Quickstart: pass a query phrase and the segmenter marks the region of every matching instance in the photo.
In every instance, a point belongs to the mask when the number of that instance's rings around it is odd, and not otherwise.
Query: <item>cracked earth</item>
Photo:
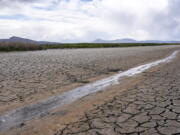
[[[144,78],[141,82],[137,84],[133,87],[125,91],[114,97],[110,100],[101,105],[96,107],[90,111],[84,113],[83,117],[77,121],[72,123],[67,124],[64,128],[58,131],[53,135],[117,135],[180,135],[180,54],[177,59],[172,62],[161,66],[154,71],[149,70],[142,74]]]
[[[67,91],[63,88],[72,84],[78,85],[82,85],[89,82],[89,78],[95,78],[112,72],[123,71],[138,65],[139,63],[143,63],[165,57],[165,55],[169,54],[178,47],[176,46],[158,46],[154,47],[139,47],[125,48],[91,49],[62,49],[54,50],[22,52],[2,53],[0,55],[0,114],[6,110],[10,110],[13,108],[34,102],[47,97]]]

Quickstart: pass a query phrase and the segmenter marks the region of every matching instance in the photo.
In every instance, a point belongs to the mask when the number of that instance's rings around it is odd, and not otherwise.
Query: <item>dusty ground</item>
[[[30,103],[64,91],[86,83],[91,80],[90,78],[104,77],[105,75],[122,70],[122,71],[140,64],[164,57],[171,53],[176,47],[174,46],[165,46],[161,47],[144,47],[122,48],[96,49],[87,49],[57,50],[37,51],[33,52],[1,53],[0,56],[0,113],[10,109]]]
[[[164,65],[160,67],[155,70],[150,70],[142,74],[143,80],[141,81],[133,87],[121,93],[105,103],[85,113],[82,118],[73,123],[68,124],[62,129],[56,132],[54,135],[117,135],[180,135],[180,54],[177,59],[170,63]]]
[[[123,79],[120,84],[107,89],[106,91],[96,93],[89,96],[83,98],[75,102],[70,105],[57,109],[50,113],[48,116],[25,123],[3,134],[10,135],[69,135],[73,134],[84,135],[86,134],[91,135],[110,135],[117,134],[130,135],[128,134],[136,135],[140,134],[145,135],[172,135],[172,134],[176,135],[180,134],[180,103],[179,99],[180,93],[180,73],[180,55],[178,55],[178,58],[174,61],[170,63],[161,65],[145,72],[135,77]]]

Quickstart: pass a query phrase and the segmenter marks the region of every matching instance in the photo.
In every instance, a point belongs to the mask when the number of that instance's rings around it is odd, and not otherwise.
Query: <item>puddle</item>
[[[176,56],[178,52],[179,51],[174,51],[171,55],[163,59],[158,60],[150,63],[133,68],[123,72],[119,72],[119,73],[110,77],[79,87],[72,90],[64,93],[60,95],[51,97],[45,100],[39,102],[35,104],[31,104],[8,112],[3,115],[0,116],[0,132],[2,132],[22,124],[23,123],[28,120],[33,120],[31,119],[35,118],[46,115],[46,114],[54,109],[63,105],[71,103],[75,101],[80,98],[96,92],[99,91],[105,90],[106,87],[110,87],[111,85],[118,84],[122,78],[136,75],[137,74],[141,73],[146,70],[152,67],[159,65],[159,64],[169,62],[173,60]]]

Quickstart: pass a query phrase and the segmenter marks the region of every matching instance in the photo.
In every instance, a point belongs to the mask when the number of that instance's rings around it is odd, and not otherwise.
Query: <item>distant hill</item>
[[[180,43],[180,41],[170,41],[156,40],[144,40],[140,41],[128,38],[124,38],[126,39],[122,39],[110,40],[97,39],[94,41],[92,42],[95,43]]]
[[[19,37],[14,36],[12,37],[8,38],[10,39],[0,39],[0,42],[9,42],[7,43],[14,42],[26,43],[31,44],[57,44],[54,42],[41,41],[37,41],[29,39]]]
[[[140,41],[129,38],[122,38],[124,39],[109,40],[97,39],[94,41],[90,43],[180,43],[180,41],[169,41],[153,40],[146,40]],[[3,42],[9,42],[7,43],[16,42],[22,43],[33,44],[42,44],[40,45],[47,44],[59,44],[61,43],[54,42],[42,41],[38,41],[25,38],[24,38],[13,36],[13,37],[8,38],[10,39],[0,39],[0,43]]]
[[[125,39],[121,39],[113,40],[109,40],[97,39],[93,42],[95,43],[133,43],[138,42],[136,40],[127,38]]]

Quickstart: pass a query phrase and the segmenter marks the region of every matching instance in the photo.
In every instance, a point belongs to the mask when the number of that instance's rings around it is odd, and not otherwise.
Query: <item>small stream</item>
[[[54,109],[58,107],[62,106],[66,104],[69,104],[81,98],[90,94],[95,93],[99,91],[105,90],[105,88],[112,86],[110,85],[118,84],[122,78],[127,77],[134,76],[143,72],[144,71],[160,64],[169,62],[176,58],[178,51],[174,51],[171,55],[163,59],[162,59],[146,64],[133,68],[123,72],[120,72],[117,74],[104,79],[100,80],[97,81],[71,90],[60,95],[50,97],[50,98],[43,100],[34,104],[32,104],[22,107],[16,109],[5,113],[5,114],[0,116],[0,132],[3,132],[8,130],[11,128],[15,127],[24,122],[45,115]]]

